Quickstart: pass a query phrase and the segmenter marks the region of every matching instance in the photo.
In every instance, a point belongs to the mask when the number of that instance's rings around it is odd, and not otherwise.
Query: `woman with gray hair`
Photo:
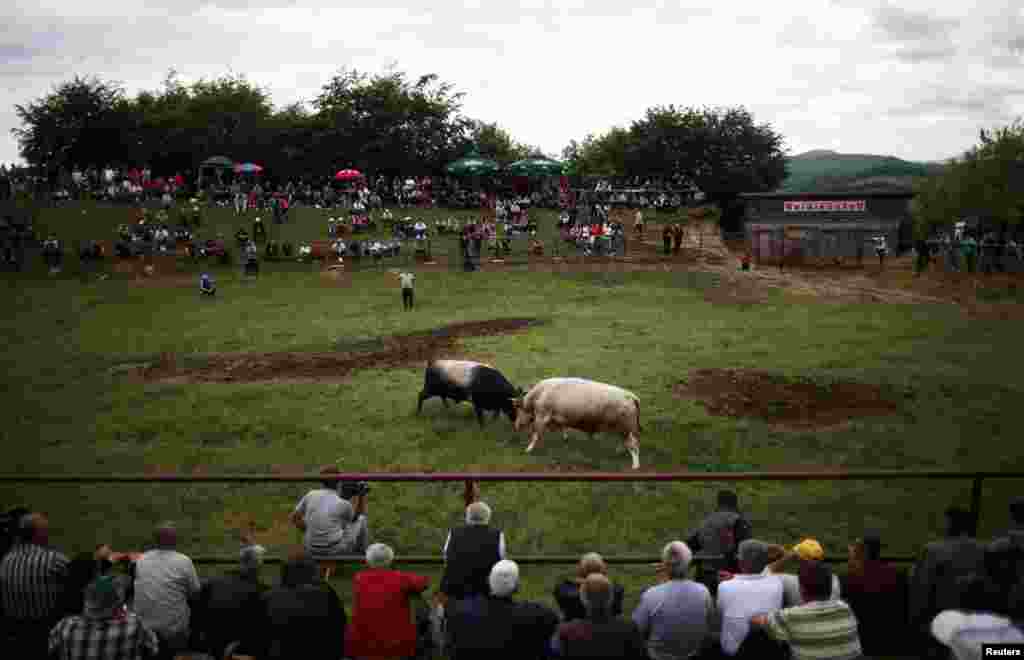
[[[553,593],[556,602],[562,614],[563,621],[571,621],[575,619],[582,619],[586,617],[586,613],[582,599],[581,586],[590,575],[595,574],[607,576],[607,567],[600,554],[592,552],[583,555],[578,564],[575,577],[565,579],[556,586]],[[610,593],[611,599],[611,616],[618,616],[622,614],[622,606],[624,595],[624,588],[618,584],[612,584]]]
[[[693,553],[683,541],[673,541],[664,547],[662,553],[662,563],[657,571],[668,579],[645,591],[632,617],[646,643],[649,656],[653,660],[678,660],[689,657],[701,651],[709,640],[715,617],[715,609],[708,587],[688,578]]]
[[[429,587],[430,577],[395,570],[391,568],[395,555],[393,548],[381,543],[373,543],[366,551],[367,569],[359,572],[353,578],[353,601],[352,616],[345,636],[346,642],[345,656],[355,660],[414,657],[417,653],[418,631],[414,623],[410,600],[418,597]]]

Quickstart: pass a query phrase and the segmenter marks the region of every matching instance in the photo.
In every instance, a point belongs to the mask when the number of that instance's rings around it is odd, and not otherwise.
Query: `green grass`
[[[969,319],[950,306],[846,305],[804,304],[774,293],[767,303],[744,309],[705,303],[702,290],[717,283],[711,276],[674,273],[552,274],[521,269],[498,273],[422,272],[417,282],[417,310],[403,314],[395,280],[374,270],[353,273],[351,286],[326,285],[309,266],[267,263],[258,283],[243,285],[234,268],[219,272],[220,298],[201,301],[195,288],[141,288],[122,278],[84,284],[71,274],[50,279],[36,271],[6,277],[0,290],[4,422],[0,427],[5,456],[3,472],[139,472],[151,468],[264,473],[283,466],[309,470],[336,459],[345,470],[516,470],[579,469],[625,471],[629,463],[616,438],[550,435],[530,454],[505,418],[479,430],[467,404],[445,411],[437,400],[426,403],[422,417],[413,416],[422,368],[360,371],[341,384],[134,385],[117,372],[118,366],[149,361],[166,350],[188,355],[222,351],[329,351],[352,342],[372,349],[378,337],[420,331],[457,321],[530,316],[550,321],[521,334],[464,340],[466,352],[492,360],[514,383],[525,387],[547,376],[574,375],[620,384],[642,398],[642,469],[748,469],[811,464],[852,468],[1022,469],[1024,462],[1019,430],[1024,422],[1024,373],[1020,364],[1019,323]],[[180,522],[183,549],[194,556],[233,553],[236,527],[251,519],[271,553],[280,554],[300,540],[285,519],[306,485],[0,485],[0,505],[28,504],[51,514],[53,542],[72,553],[106,540],[120,550],[145,547],[153,522],[169,518]],[[523,484],[485,484],[483,493],[508,536],[511,554],[655,554],[665,542],[686,535],[708,509],[720,484]],[[887,554],[911,555],[940,530],[944,506],[969,502],[970,483],[949,481],[838,482],[741,482],[734,485],[759,537],[786,544],[812,534],[835,556],[868,526],[884,530]],[[847,429],[816,433],[779,431],[758,421],[710,417],[699,404],[674,398],[671,389],[693,370],[711,367],[758,368],[822,382],[843,377],[912,391],[897,416],[857,420]],[[380,484],[375,485],[370,510],[374,538],[392,544],[400,555],[438,553],[447,527],[459,520],[461,484]],[[1022,485],[1010,481],[986,483],[981,535],[992,536],[1007,525],[1006,499]],[[525,568],[525,594],[547,599],[556,576],[570,567]],[[90,237],[123,221],[114,211],[97,211],[65,233]],[[648,578],[647,567],[615,568],[635,595]],[[302,236],[321,234],[310,211],[286,229]],[[40,218],[45,226],[80,218],[70,209]]]

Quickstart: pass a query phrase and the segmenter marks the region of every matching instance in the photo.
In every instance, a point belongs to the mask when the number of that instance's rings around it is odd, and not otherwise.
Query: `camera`
[[[357,496],[364,496],[368,494],[370,490],[370,486],[368,482],[362,481],[356,482],[343,482],[340,484],[339,491],[340,496],[345,499],[351,499]]]

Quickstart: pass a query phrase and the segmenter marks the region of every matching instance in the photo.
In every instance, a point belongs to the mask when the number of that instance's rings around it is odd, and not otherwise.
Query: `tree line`
[[[517,141],[499,124],[466,117],[462,112],[463,94],[433,73],[414,79],[395,69],[372,75],[345,68],[334,75],[311,101],[275,108],[267,91],[239,75],[183,84],[172,69],[160,89],[129,96],[119,84],[93,77],[76,77],[57,86],[52,92],[15,109],[23,126],[14,130],[24,160],[52,176],[75,169],[148,165],[157,173],[193,172],[202,160],[215,154],[260,164],[278,178],[324,176],[345,166],[384,176],[443,175],[445,165],[473,151],[502,163],[543,155],[541,149]],[[603,135],[571,140],[562,154],[571,176],[622,176],[654,178],[703,191],[711,200],[734,207],[737,193],[774,190],[786,177],[783,137],[766,124],[757,124],[744,108],[677,108],[671,105],[651,108],[628,128],[615,127]]]
[[[24,160],[48,174],[89,168],[150,166],[156,173],[192,172],[207,156],[224,155],[238,162],[256,162],[283,179],[326,173],[346,167],[387,175],[422,175],[434,173],[475,145],[483,155],[506,162],[540,153],[538,148],[519,143],[497,124],[467,118],[460,113],[462,95],[432,74],[411,81],[404,72],[392,71],[376,75],[343,69],[308,103],[295,103],[276,110],[267,92],[242,76],[226,76],[185,85],[172,69],[160,89],[129,96],[120,85],[94,77],[76,77],[57,86],[50,94],[14,108],[23,126],[14,130]]]

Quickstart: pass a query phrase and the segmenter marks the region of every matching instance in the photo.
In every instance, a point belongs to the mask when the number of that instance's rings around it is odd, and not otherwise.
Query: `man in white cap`
[[[50,632],[48,646],[49,656],[69,660],[141,660],[157,657],[159,644],[156,634],[144,624],[140,618],[125,607],[125,600],[128,577],[107,575],[98,578],[85,589],[84,609],[81,615],[75,615],[64,618]]]
[[[548,643],[559,622],[557,613],[542,604],[512,599],[519,587],[519,569],[515,561],[501,560],[492,567],[488,580],[490,594],[456,602],[451,609],[448,618],[448,637],[446,646],[450,658],[457,660],[492,659],[498,655],[511,658],[539,658],[545,656]]]

